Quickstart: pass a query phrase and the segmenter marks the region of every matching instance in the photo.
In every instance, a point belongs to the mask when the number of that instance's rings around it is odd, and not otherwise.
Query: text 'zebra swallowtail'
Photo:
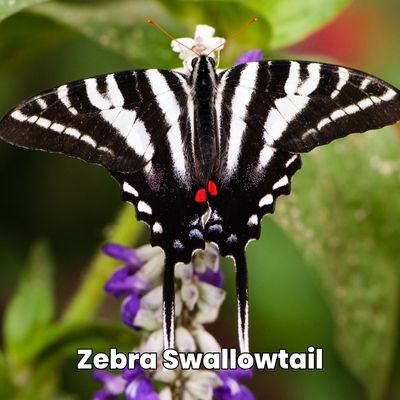
[[[259,239],[261,218],[267,213],[273,213],[277,197],[290,192],[290,178],[301,167],[300,154],[354,132],[364,132],[400,121],[400,92],[388,83],[359,71],[339,66],[305,61],[263,61],[243,64],[218,72],[209,48],[197,48],[198,57],[191,56],[187,71],[149,69],[120,72],[77,81],[54,88],[25,101],[5,116],[0,123],[0,137],[10,143],[24,147],[62,153],[105,166],[121,185],[124,199],[136,205],[137,218],[149,224],[151,231],[151,244],[162,248],[165,253],[163,316],[165,348],[174,347],[174,265],[179,262],[189,262],[194,251],[204,248],[207,241],[217,244],[222,255],[234,257],[237,273],[238,324],[240,351],[248,352],[247,280],[245,248],[250,239]]]

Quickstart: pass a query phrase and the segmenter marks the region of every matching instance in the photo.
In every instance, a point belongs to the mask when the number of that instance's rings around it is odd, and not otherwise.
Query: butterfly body
[[[280,195],[289,193],[291,176],[301,167],[300,154],[354,132],[363,132],[400,121],[400,90],[377,78],[349,68],[306,61],[274,61],[252,62],[217,72],[213,58],[201,56],[193,61],[191,73],[184,74],[176,71],[152,69],[127,71],[95,77],[60,86],[27,100],[6,115],[0,122],[0,138],[19,146],[62,153],[103,165],[121,185],[124,199],[136,205],[137,218],[149,224],[152,245],[161,246],[165,253],[164,298],[163,304],[165,347],[172,347],[174,343],[174,267],[177,262],[189,262],[194,251],[204,248],[207,241],[217,244],[222,255],[234,257],[237,275],[238,322],[240,349],[248,352],[247,315],[247,279],[245,249],[250,240],[259,238],[261,218],[266,214],[273,212],[276,200]]]

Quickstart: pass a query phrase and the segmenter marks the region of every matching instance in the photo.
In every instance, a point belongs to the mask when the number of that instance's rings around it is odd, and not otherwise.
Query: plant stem
[[[69,323],[83,322],[92,319],[100,306],[104,296],[104,285],[118,264],[118,262],[98,251],[94,257],[88,268],[83,282],[63,315],[63,321]],[[132,207],[126,204],[119,213],[113,226],[106,230],[105,242],[111,242],[131,246],[141,234],[142,230],[142,224],[135,219]]]

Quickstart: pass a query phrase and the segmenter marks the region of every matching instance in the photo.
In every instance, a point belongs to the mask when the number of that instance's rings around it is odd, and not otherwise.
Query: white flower
[[[198,371],[191,370],[187,370],[182,373],[185,379],[183,392],[182,399],[189,400],[212,400],[214,388],[221,385],[221,382],[216,373],[211,371],[197,370]]]
[[[181,326],[179,326],[176,330],[176,347],[178,351],[183,352],[195,352],[196,350],[196,344],[194,339],[190,332],[185,328]]]
[[[224,300],[226,295],[224,290],[220,288],[204,282],[199,281],[197,285],[199,292],[199,298],[197,302],[198,311],[194,318],[196,322],[201,324],[214,322],[218,316],[220,307]]]
[[[194,58],[201,55],[207,55],[215,59],[214,50],[218,52],[223,49],[225,43],[225,39],[220,37],[214,37],[215,30],[213,27],[206,25],[197,25],[195,31],[194,38],[179,38],[172,41],[171,44],[173,51],[179,53],[179,57],[183,62],[185,73],[192,71],[191,63]]]
[[[173,396],[170,387],[166,386],[160,391],[159,395],[159,399],[162,400],[173,400]]]
[[[221,347],[217,341],[211,334],[201,327],[192,331],[192,335],[196,342],[198,346],[199,351],[204,353],[215,352],[219,352],[221,351]]]

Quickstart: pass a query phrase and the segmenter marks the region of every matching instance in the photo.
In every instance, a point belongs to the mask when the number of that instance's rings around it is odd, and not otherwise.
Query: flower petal
[[[122,320],[127,326],[132,327],[135,329],[140,329],[140,326],[134,324],[135,319],[138,312],[140,308],[140,301],[139,296],[135,293],[133,292],[132,294],[125,299],[124,300],[121,306],[122,311],[121,314]]]
[[[262,50],[258,49],[253,49],[255,50],[251,50],[243,54],[236,60],[235,65],[238,65],[250,62],[259,61],[261,61],[263,57],[263,53]]]
[[[176,330],[176,347],[178,351],[185,352],[195,352],[196,350],[196,344],[193,337],[189,331],[185,328],[181,326],[179,326]]]
[[[158,329],[162,327],[162,314],[161,309],[153,311],[154,310],[148,310],[140,308],[136,315],[136,316],[133,322],[134,325],[150,332]]]
[[[146,378],[137,379],[128,384],[125,390],[125,400],[159,400],[159,396],[154,390],[151,383],[150,379]]]
[[[194,35],[195,39],[199,38],[204,39],[213,37],[214,33],[215,33],[215,29],[208,25],[200,24],[196,26],[195,33]]]
[[[108,243],[102,247],[102,251],[109,256],[114,258],[125,262],[129,264],[137,269],[143,265],[143,261],[139,257],[136,250],[117,244],[112,243]]]
[[[220,380],[215,372],[207,371],[189,371],[184,371],[184,375],[188,376],[189,378],[185,383],[185,388],[195,399],[200,400],[211,400],[213,395],[213,389],[220,385]]]
[[[162,356],[161,355],[164,349],[163,342],[163,333],[162,329],[159,329],[159,330],[152,332],[142,344],[140,348],[141,352],[153,352],[157,353],[158,356]]]
[[[188,49],[186,48],[187,46],[190,50],[195,44],[195,40],[191,38],[187,38],[183,37],[185,38],[177,38],[176,40],[172,40],[171,42],[171,46],[173,51],[179,53],[183,51],[187,51]]]
[[[95,393],[93,399],[98,400],[109,400],[116,399],[118,395],[123,394],[126,383],[125,379],[120,375],[115,375],[110,373],[106,371],[98,370],[94,370],[92,374],[93,378],[103,383],[104,384],[104,388]]]
[[[204,329],[203,328],[199,328],[192,331],[192,334],[198,346],[199,351],[204,353],[211,352],[220,352],[221,348],[219,344],[215,338],[208,332]]]
[[[165,258],[163,254],[158,254],[148,260],[143,266],[135,275],[140,278],[145,282],[148,282],[152,286],[156,286],[162,283],[164,264]]]
[[[218,287],[217,287],[205,282],[198,282],[198,286],[200,293],[200,301],[202,301],[213,306],[218,307],[221,305],[225,298],[226,294],[224,290]]]
[[[203,273],[202,271],[201,273],[195,272],[195,274],[199,280],[210,284],[217,287],[222,287],[223,283],[223,276],[220,267],[216,272],[209,268],[206,268]]]
[[[199,291],[196,285],[192,284],[183,284],[181,290],[181,295],[183,302],[191,312],[194,308],[199,298]]]
[[[162,400],[173,400],[172,392],[170,387],[166,386],[160,391],[159,395],[159,399]]]

